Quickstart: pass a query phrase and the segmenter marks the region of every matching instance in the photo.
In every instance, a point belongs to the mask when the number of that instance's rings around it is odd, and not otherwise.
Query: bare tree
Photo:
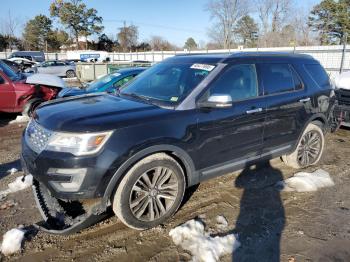
[[[210,38],[224,48],[227,49],[231,47],[233,40],[234,30],[236,22],[242,17],[248,13],[249,7],[249,2],[244,0],[210,0],[205,9],[211,14],[211,19],[215,21],[214,26],[209,30],[208,34]]]
[[[294,7],[294,0],[254,0],[254,5],[258,16],[260,20],[261,30],[262,34],[259,38],[259,46],[266,46],[264,47],[286,45],[289,40],[285,39],[281,31],[291,31],[292,27],[285,27],[291,24],[292,19],[295,14],[296,13],[292,11]]]
[[[172,44],[167,40],[160,36],[152,36],[149,42],[150,46],[151,46],[152,50],[159,51],[167,51],[176,49],[176,46]]]
[[[119,27],[119,32],[117,35],[118,40],[121,47],[124,52],[130,50],[137,45],[138,37],[138,28],[135,26],[134,25],[126,26],[126,22],[124,22],[124,26],[120,28]]]
[[[2,34],[8,37],[8,44],[11,51],[12,51],[13,43],[13,41],[11,40],[15,39],[16,30],[20,24],[20,20],[16,17],[13,17],[10,10],[8,10],[8,17],[3,19],[2,20],[2,29],[1,27]]]

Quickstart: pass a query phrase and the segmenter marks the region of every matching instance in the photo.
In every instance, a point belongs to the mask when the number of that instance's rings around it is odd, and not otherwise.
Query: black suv
[[[22,145],[22,157],[24,169],[34,176],[34,191],[37,203],[46,222],[41,226],[57,233],[68,233],[75,232],[99,219],[109,207],[128,226],[137,229],[149,228],[160,224],[173,215],[179,207],[187,188],[204,180],[240,169],[257,161],[282,156],[284,162],[291,167],[300,168],[315,164],[320,160],[324,146],[324,134],[328,129],[330,117],[335,98],[328,76],[318,61],[306,55],[275,53],[239,53],[228,55],[193,55],[175,56],[155,65],[138,76],[114,95],[94,94],[48,102],[37,109],[23,136]]]

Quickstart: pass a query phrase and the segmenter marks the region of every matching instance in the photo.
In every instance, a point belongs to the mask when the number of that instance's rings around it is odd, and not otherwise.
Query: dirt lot
[[[22,253],[7,257],[0,256],[0,260],[35,261],[189,261],[192,255],[174,245],[169,235],[169,230],[182,223],[202,215],[207,229],[216,234],[223,235],[236,232],[242,245],[233,254],[222,257],[221,261],[279,261],[279,255],[281,261],[340,261],[350,261],[350,168],[349,164],[350,148],[350,130],[342,129],[335,134],[327,134],[326,150],[322,162],[317,166],[306,170],[311,171],[321,168],[329,172],[335,182],[335,186],[308,193],[278,192],[274,187],[275,182],[293,175],[296,171],[286,167],[277,159],[251,170],[244,170],[202,183],[193,193],[173,218],[164,226],[140,232],[127,228],[116,218],[112,217],[78,234],[67,236],[55,236],[40,232],[32,235],[24,243]],[[24,124],[8,124],[9,115],[1,115],[0,126],[0,191],[6,189],[8,183],[14,180],[16,176],[23,175],[20,171],[11,176],[6,172],[13,167],[19,168],[20,139]],[[12,199],[17,205],[5,210],[0,210],[0,236],[12,228],[22,225],[29,226],[41,220],[33,199],[31,189],[11,194],[0,201],[0,205]],[[227,218],[229,225],[225,230],[216,229],[216,215],[222,215]]]

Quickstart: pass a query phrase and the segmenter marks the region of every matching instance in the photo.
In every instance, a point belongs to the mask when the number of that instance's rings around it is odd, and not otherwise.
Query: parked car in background
[[[135,229],[151,228],[163,223],[173,215],[181,205],[186,189],[205,180],[244,168],[248,169],[258,162],[282,156],[284,163],[293,168],[305,168],[318,163],[323,153],[325,144],[325,134],[329,129],[329,118],[336,98],[327,74],[319,62],[310,56],[298,54],[241,52],[234,54],[197,55],[177,56],[164,60],[145,71],[124,87],[114,96],[107,94],[93,94],[48,102],[37,109],[22,138],[22,164],[25,174],[33,174],[33,189],[37,204],[46,223],[41,223],[42,227],[51,232],[65,234],[75,232],[95,222],[110,208],[124,224]]]
[[[86,94],[100,92],[114,93],[120,87],[131,80],[146,69],[145,67],[141,68],[127,68],[121,69],[113,73],[104,76],[88,84],[84,89],[70,88],[66,88],[61,91],[58,95],[58,97],[66,97]]]
[[[45,56],[44,52],[40,51],[16,51],[12,53],[9,58],[13,58],[16,57],[28,59],[28,60],[37,62],[41,62],[45,61]]]
[[[335,93],[336,91],[338,105],[337,110],[337,115],[341,114],[341,121],[340,125],[350,127],[350,71],[349,71],[341,73],[339,76],[336,77],[334,81],[335,87]]]
[[[7,60],[17,63],[20,67],[22,71],[23,71],[36,65],[40,63],[38,62],[32,61],[28,59],[19,57],[12,57],[14,58],[10,58]]]
[[[36,64],[33,68],[34,73],[39,73],[55,75],[60,77],[64,77],[71,78],[76,76],[76,66],[73,64],[69,62],[56,60],[52,60],[50,61],[46,61],[37,65]]]
[[[7,112],[12,113],[21,112],[25,115],[30,116],[38,105],[43,102],[53,99],[64,86],[63,80],[57,77],[49,75],[39,75],[27,76],[23,74],[14,72],[11,68],[1,61],[0,62],[0,112]]]

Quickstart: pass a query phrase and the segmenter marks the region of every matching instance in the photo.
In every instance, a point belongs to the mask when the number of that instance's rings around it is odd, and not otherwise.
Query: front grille
[[[44,128],[39,125],[33,120],[31,120],[27,127],[25,134],[27,144],[33,151],[39,154],[40,153],[45,149],[52,134],[52,132]]]

